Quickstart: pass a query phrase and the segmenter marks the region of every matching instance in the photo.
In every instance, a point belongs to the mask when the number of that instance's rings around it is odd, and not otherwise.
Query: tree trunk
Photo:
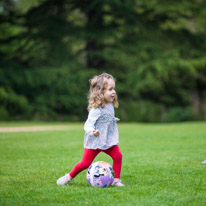
[[[203,116],[202,115],[202,104],[200,95],[198,91],[197,90],[193,90],[190,92],[191,102],[192,106],[195,112],[198,116],[199,117]]]
[[[86,24],[87,33],[88,37],[87,38],[86,48],[87,56],[87,64],[88,68],[98,68],[100,69],[104,67],[105,61],[103,57],[102,56],[102,52],[104,48],[103,40],[101,35],[104,30],[103,25],[103,11],[101,6],[100,4],[97,10],[97,8],[95,9],[93,8],[89,10],[86,14],[87,18],[87,26]]]

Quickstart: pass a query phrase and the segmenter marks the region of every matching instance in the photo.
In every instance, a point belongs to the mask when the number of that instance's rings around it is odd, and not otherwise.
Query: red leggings
[[[74,166],[74,167],[69,174],[73,178],[82,171],[86,169],[90,166],[92,162],[95,158],[101,151],[106,153],[107,154],[112,157],[113,161],[113,167],[115,174],[115,178],[120,178],[121,169],[122,163],[122,154],[119,147],[116,145],[106,150],[96,149],[97,150],[90,149],[86,149],[85,147],[82,160]]]

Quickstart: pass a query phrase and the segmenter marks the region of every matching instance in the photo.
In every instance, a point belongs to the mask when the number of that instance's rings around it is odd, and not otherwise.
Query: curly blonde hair
[[[103,107],[107,104],[106,103],[104,99],[104,93],[106,89],[108,84],[108,80],[111,79],[115,81],[115,80],[112,75],[106,73],[102,73],[102,74],[94,76],[93,78],[89,80],[90,84],[90,88],[88,98],[88,111],[93,108]],[[117,96],[116,94],[114,101],[113,102],[114,107],[116,107],[117,108],[119,106]]]

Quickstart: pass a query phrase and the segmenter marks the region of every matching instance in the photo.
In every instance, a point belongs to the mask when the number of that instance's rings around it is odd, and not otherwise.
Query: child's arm
[[[87,121],[85,123],[84,128],[85,132],[91,136],[99,136],[99,131],[97,130],[95,130],[95,123],[100,116],[101,115],[101,111],[97,108],[96,109],[92,108],[89,113]]]

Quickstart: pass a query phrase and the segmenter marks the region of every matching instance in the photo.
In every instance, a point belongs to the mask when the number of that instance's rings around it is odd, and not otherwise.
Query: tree
[[[44,110],[48,117],[60,114],[80,115],[85,104],[80,92],[72,82],[78,82],[86,94],[89,77],[93,74],[105,71],[114,75],[117,80],[117,89],[119,94],[120,104],[119,114],[124,120],[141,121],[165,121],[176,111],[187,114],[182,116],[181,120],[194,118],[190,110],[194,108],[199,119],[204,118],[205,112],[204,108],[206,96],[205,92],[206,80],[205,73],[206,69],[205,56],[205,20],[204,1],[200,0],[184,1],[163,1],[159,0],[149,1],[137,0],[127,1],[75,0],[46,0],[38,2],[28,10],[20,11],[10,0],[11,7],[0,14],[0,28],[4,31],[0,35],[0,51],[1,69],[0,86],[4,91],[11,92],[20,97],[24,96],[31,108],[27,110],[40,113]],[[66,88],[70,84],[58,83],[58,76],[60,81],[71,81],[71,88]],[[47,91],[52,88],[49,94],[52,98],[48,98]],[[55,94],[61,91],[64,97]],[[39,102],[42,106],[41,110],[37,106]],[[43,73],[47,77],[47,82],[43,77]],[[81,75],[82,82],[77,81]],[[69,76],[64,79],[64,75]],[[72,88],[76,88],[74,93]],[[141,115],[139,111],[144,111]],[[69,96],[65,97],[66,92]],[[74,100],[79,99],[78,103]]]

